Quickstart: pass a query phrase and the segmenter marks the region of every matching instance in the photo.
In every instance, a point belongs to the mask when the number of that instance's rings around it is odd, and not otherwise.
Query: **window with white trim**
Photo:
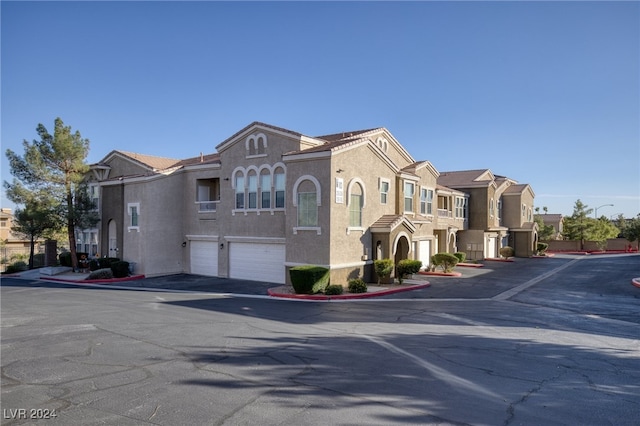
[[[318,218],[317,195],[315,192],[298,192],[298,227],[318,227]]]
[[[272,189],[271,184],[271,174],[262,173],[260,177],[261,201],[261,209],[271,209],[271,193]]]
[[[390,186],[390,181],[385,179],[380,178],[380,203],[384,205],[388,204],[388,198]]]
[[[490,200],[489,211],[490,217],[494,218],[494,200],[492,197]]]
[[[456,197],[455,200],[455,217],[458,218],[466,218],[466,198],[464,197]]]
[[[432,189],[421,187],[420,190],[420,214],[425,215],[433,215],[433,195],[434,191]]]
[[[349,201],[349,227],[362,227],[363,194],[362,188],[359,184],[355,184],[350,188]]]
[[[139,222],[140,209],[140,203],[128,203],[127,207],[127,211],[129,219],[128,231],[135,230],[139,231],[139,227],[140,221]]]
[[[413,182],[405,181],[404,184],[404,212],[408,212],[413,213],[413,199],[415,191],[415,185]]]
[[[277,168],[274,174],[274,181],[275,203],[275,208],[285,208],[285,173],[281,168]]]
[[[254,171],[250,171],[248,177],[247,187],[248,193],[248,209],[257,209],[257,189],[258,191],[257,182],[257,175]]]
[[[245,209],[245,181],[244,177],[241,173],[237,173],[235,179],[235,209]]]

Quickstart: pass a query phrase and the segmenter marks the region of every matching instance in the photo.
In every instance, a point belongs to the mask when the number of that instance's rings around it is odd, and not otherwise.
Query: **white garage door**
[[[234,242],[230,244],[230,278],[234,278],[258,281],[270,282],[284,284],[285,282],[285,244],[247,243]]]
[[[491,237],[488,239],[487,246],[487,252],[485,253],[485,257],[493,258],[497,257],[497,238],[495,237]]]
[[[190,255],[191,273],[193,274],[209,276],[218,276],[218,243],[215,241],[200,241],[194,240],[190,242]]]
[[[422,267],[425,268],[430,264],[430,252],[431,242],[430,240],[427,240],[423,241],[419,241],[419,259],[422,263]]]

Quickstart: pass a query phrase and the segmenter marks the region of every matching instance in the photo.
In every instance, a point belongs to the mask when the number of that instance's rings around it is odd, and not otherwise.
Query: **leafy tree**
[[[624,238],[631,243],[635,241],[640,241],[640,213],[638,216],[632,219],[626,220],[621,214],[618,218],[617,222],[623,237]]]
[[[65,221],[73,269],[77,268],[75,233],[76,225],[86,226],[82,219],[82,208],[83,202],[77,198],[82,196],[81,183],[89,168],[85,160],[89,151],[89,139],[83,139],[78,131],[72,133],[71,126],[65,126],[61,118],[56,118],[54,124],[54,131],[52,136],[43,125],[39,124],[36,129],[41,139],[30,143],[24,139],[23,144],[25,151],[24,156],[20,156],[10,150],[5,151],[9,161],[12,175],[14,176],[13,183],[4,182],[8,192],[18,193],[26,191],[43,191],[59,201],[59,214]]]
[[[575,203],[573,214],[569,217],[565,218],[564,225],[564,237],[568,240],[577,240],[581,241],[581,249],[584,249],[584,241],[587,240],[602,243],[609,238],[614,238],[621,232],[604,216],[598,219],[590,218],[589,216],[593,210],[589,208],[578,199]]]
[[[553,225],[546,225],[542,217],[538,214],[534,215],[534,220],[538,225],[538,236],[540,240],[548,240],[552,238],[557,233]]]
[[[58,228],[61,226],[59,213],[48,203],[35,200],[31,200],[23,209],[17,209],[14,215],[12,232],[23,236],[30,241],[29,269],[33,269],[34,265],[34,254],[35,241],[46,234],[48,230]]]

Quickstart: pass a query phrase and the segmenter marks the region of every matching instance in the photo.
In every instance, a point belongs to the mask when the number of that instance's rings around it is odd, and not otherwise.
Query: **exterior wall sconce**
[[[224,243],[220,243],[220,249],[224,249]]]
[[[185,240],[182,244],[182,247],[186,247],[187,243]]]
[[[227,177],[224,178],[225,181],[229,181],[230,179]]]

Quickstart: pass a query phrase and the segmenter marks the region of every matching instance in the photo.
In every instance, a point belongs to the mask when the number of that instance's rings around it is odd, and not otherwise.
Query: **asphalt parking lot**
[[[112,286],[82,286],[25,279],[3,278],[1,287],[2,425],[252,425],[326,424],[347,425],[436,425],[636,425],[640,414],[640,289],[631,285],[631,278],[640,276],[640,255],[618,256],[559,256],[548,259],[517,259],[512,263],[487,263],[484,268],[464,270],[462,277],[425,277],[433,284],[428,288],[370,299],[322,302],[276,299],[265,296],[270,284],[179,275],[126,282],[139,286],[128,290]]]

